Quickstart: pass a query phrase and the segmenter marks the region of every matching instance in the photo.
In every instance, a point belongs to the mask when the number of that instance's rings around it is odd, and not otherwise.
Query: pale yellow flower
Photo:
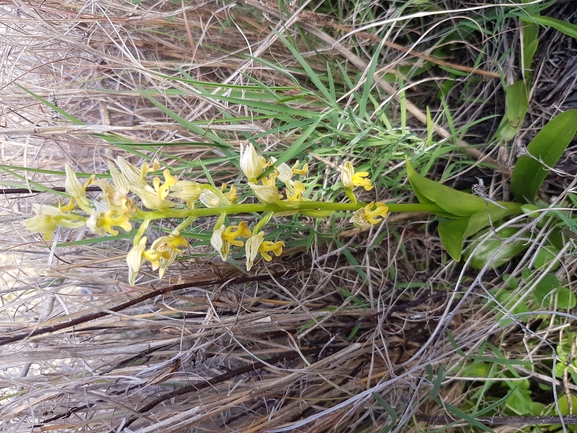
[[[290,182],[292,178],[293,174],[293,172],[288,164],[284,163],[281,163],[276,169],[278,176],[279,180],[282,182],[286,184]]]
[[[301,167],[303,168],[299,168],[300,161],[297,160],[295,164],[293,165],[291,169],[292,173],[296,175],[297,174],[304,176],[307,174],[308,174],[309,168],[308,163],[306,163]]]
[[[179,235],[170,235],[166,236],[163,236],[155,240],[151,246],[151,248],[143,253],[143,257],[151,263],[153,270],[159,270],[159,278],[163,278],[167,268],[174,262],[177,256],[182,256],[183,252],[180,247],[188,248],[189,245],[185,238]]]
[[[282,241],[273,242],[269,241],[264,241],[264,232],[261,231],[255,234],[247,240],[245,246],[247,271],[251,269],[259,252],[266,261],[271,261],[272,259],[270,252],[274,253],[277,257],[282,254],[282,250],[285,245]]]
[[[245,246],[246,263],[247,271],[251,269],[257,256],[259,252],[259,249],[264,239],[264,232],[261,231],[256,234],[254,234],[246,241]]]
[[[138,245],[134,245],[132,249],[129,252],[126,259],[129,271],[128,279],[131,286],[134,286],[136,277],[141,267],[145,260],[143,255],[145,251],[147,238],[146,237],[142,237],[139,242]]]
[[[71,196],[82,210],[89,214],[93,211],[90,207],[89,201],[86,195],[86,187],[91,184],[94,178],[94,175],[90,177],[88,181],[83,185],[79,181],[76,176],[76,174],[68,164],[65,164],[65,170],[66,174],[65,187],[66,190]]]
[[[267,261],[272,261],[272,256],[267,253],[272,252],[278,257],[282,254],[282,250],[285,245],[283,241],[272,242],[268,241],[263,241],[259,247],[259,251],[263,257]]]
[[[155,210],[173,207],[175,206],[175,203],[163,199],[159,196],[158,192],[154,190],[150,185],[146,185],[142,187],[131,186],[131,190],[141,199],[144,206],[151,210]]]
[[[122,158],[118,156],[117,163],[126,181],[118,181],[127,186],[131,191],[140,197],[145,207],[152,210],[174,207],[175,204],[165,199],[170,190],[170,186],[176,185],[176,178],[173,177],[168,170],[164,170],[165,183],[161,185],[160,178],[153,178],[154,188],[146,183],[146,174],[149,170],[149,165],[145,164],[139,169]],[[155,163],[154,168],[157,168],[157,163]]]
[[[266,159],[263,157],[258,155],[252,143],[244,145],[241,144],[240,149],[240,165],[241,169],[250,182],[256,182],[256,180],[263,172],[267,165]]]
[[[279,193],[277,187],[273,185],[259,185],[249,182],[249,185],[255,195],[261,202],[266,204],[270,204],[274,203],[282,197]]]
[[[208,189],[203,189],[200,195],[200,200],[202,204],[208,208],[215,208],[228,205],[224,200],[212,191]]]
[[[115,237],[119,232],[111,227],[120,227],[127,231],[133,230],[130,220],[132,213],[130,210],[123,210],[123,208],[114,208],[107,202],[95,202],[96,209],[90,216],[86,223],[86,225],[92,232],[102,236],[107,232]]]
[[[171,175],[170,170],[166,169],[162,172],[165,179],[165,183],[161,183],[160,178],[156,177],[153,178],[153,185],[156,192],[159,198],[164,199],[168,196],[171,187],[177,183],[177,178]]]
[[[225,261],[230,250],[230,245],[241,247],[245,244],[243,241],[236,239],[240,237],[249,238],[251,237],[251,231],[248,227],[248,225],[244,220],[238,225],[226,227],[222,225],[217,229],[215,229],[211,237],[211,244],[216,251],[220,254],[222,260]]]
[[[233,203],[235,203],[236,202],[238,198],[237,193],[237,189],[235,185],[231,185],[229,191],[225,193],[226,192],[224,192],[228,185],[225,182],[221,187],[221,191],[222,191],[224,196]]]
[[[372,202],[367,205],[361,208],[354,212],[353,216],[350,221],[357,227],[366,228],[370,227],[372,225],[378,224],[383,221],[386,217],[388,213],[388,207],[386,204],[379,202]]]
[[[57,207],[34,203],[33,206],[33,210],[36,215],[21,222],[23,226],[30,231],[42,234],[45,240],[51,240],[54,232],[58,226],[69,228],[77,228],[83,226],[85,223],[84,219],[70,214],[64,213],[61,208]]]
[[[170,195],[186,202],[188,207],[192,209],[196,201],[199,200],[202,190],[200,184],[196,182],[184,180],[178,180],[175,184],[170,187]]]
[[[146,171],[144,172],[140,170],[130,163],[123,158],[119,156],[117,159],[117,164],[126,180],[126,182],[130,189],[133,190],[133,188],[144,188],[147,184],[145,174],[146,176]]]
[[[354,168],[351,162],[347,161],[344,165],[340,167],[341,175],[341,179],[344,187],[352,190],[353,189],[358,186],[362,186],[367,191],[371,190],[373,187],[369,178],[368,179],[369,173],[367,172],[355,172]]]
[[[306,189],[303,183],[299,181],[293,181],[287,185],[286,195],[289,202],[295,202],[302,201],[304,193]]]

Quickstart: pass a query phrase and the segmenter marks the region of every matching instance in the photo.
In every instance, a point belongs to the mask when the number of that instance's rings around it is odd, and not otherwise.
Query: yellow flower
[[[222,206],[227,206],[229,203],[226,202],[226,197],[220,197],[214,192],[209,189],[202,189],[200,196],[200,200],[202,204],[208,208],[216,208]]]
[[[36,215],[26,220],[22,221],[22,225],[29,231],[42,234],[45,240],[51,240],[54,232],[59,225],[68,228],[78,228],[85,224],[84,219],[76,216],[64,213],[61,208],[57,207],[33,203],[33,210]]]
[[[261,231],[255,234],[247,240],[245,246],[247,264],[246,262],[247,271],[251,269],[259,252],[267,262],[273,259],[269,253],[269,252],[273,252],[277,257],[281,255],[285,243],[281,241],[274,242],[264,241],[264,232]]]
[[[219,227],[220,228],[215,229],[211,237],[211,244],[215,250],[219,252],[222,260],[225,261],[230,250],[231,245],[242,247],[245,243],[237,239],[239,237],[250,238],[251,234],[251,230],[248,228],[248,224],[243,220],[238,226],[236,225],[230,226],[225,228],[224,224]]]
[[[355,174],[354,168],[351,162],[347,161],[344,165],[340,167],[341,175],[341,179],[344,187],[352,190],[354,187],[361,186],[368,191],[372,189],[373,187],[369,178],[368,179],[369,173],[367,172],[356,172]]]
[[[286,192],[287,200],[291,202],[303,201],[303,195],[306,189],[303,183],[299,181],[292,181],[291,184],[287,184],[287,188]]]
[[[267,253],[272,252],[278,257],[282,254],[282,250],[285,245],[283,241],[272,242],[268,241],[263,241],[259,247],[259,251],[263,257],[267,261],[271,261],[272,257]]]
[[[199,183],[185,180],[180,180],[170,187],[170,195],[186,202],[189,208],[193,209],[195,203],[200,197],[202,191]]]
[[[142,237],[137,245],[134,245],[132,249],[128,253],[126,260],[129,270],[129,284],[134,287],[136,277],[141,267],[145,260],[143,255],[145,251],[147,238],[146,237]]]
[[[288,164],[284,163],[282,163],[277,167],[276,168],[276,172],[280,181],[286,184],[290,182],[292,178],[293,174],[293,172]]]
[[[264,232],[261,231],[255,234],[248,239],[245,244],[246,266],[248,272],[252,268],[254,261],[259,252],[259,249],[264,239]]]
[[[298,169],[300,161],[297,160],[295,164],[292,166],[291,170],[293,174],[298,174],[304,176],[309,173],[308,172],[309,168],[308,163],[305,163],[302,168]]]
[[[229,190],[226,194],[224,192],[228,185],[225,183],[223,183],[221,188],[221,192],[222,190],[224,196],[233,203],[235,203],[236,202],[238,198],[237,193],[237,189],[235,185],[231,185]]]
[[[354,212],[353,216],[350,221],[357,227],[366,228],[370,227],[372,225],[378,224],[383,221],[386,217],[388,213],[388,207],[386,204],[379,202],[372,202],[365,206],[361,208]]]
[[[144,172],[128,162],[122,157],[117,157],[117,164],[126,180],[126,183],[132,191],[132,188],[143,188],[147,185],[145,176],[146,170]],[[111,161],[110,166],[112,167],[113,163]],[[148,167],[147,163],[144,167]]]
[[[162,172],[165,179],[165,183],[161,184],[160,178],[156,177],[153,178],[153,185],[156,192],[159,198],[164,199],[167,197],[170,191],[170,187],[175,185],[177,182],[177,178],[171,175],[170,170],[166,169]]]
[[[266,159],[263,157],[258,155],[252,143],[245,145],[241,144],[240,151],[240,165],[241,169],[250,182],[256,182],[256,180],[263,172],[267,165]]]
[[[66,174],[65,187],[66,190],[76,202],[81,209],[88,214],[92,213],[92,209],[90,207],[89,202],[86,196],[86,187],[91,184],[94,179],[94,175],[93,174],[83,186],[77,178],[76,174],[68,164],[65,164],[65,170]]]
[[[146,185],[142,187],[131,186],[131,190],[140,197],[144,206],[151,210],[155,210],[173,207],[175,206],[175,203],[163,199],[159,196],[158,192],[154,190],[150,185]]]
[[[125,211],[121,208],[112,208],[108,202],[95,202],[96,209],[90,216],[85,225],[94,233],[99,235],[103,235],[107,232],[115,237],[119,232],[111,227],[117,226],[122,228],[126,231],[132,230],[132,226],[130,219],[132,211],[128,209]]]
[[[175,260],[177,256],[182,256],[183,251],[178,247],[184,247],[188,249],[189,245],[185,238],[179,235],[168,235],[156,239],[151,246],[151,248],[143,253],[143,257],[147,260],[151,262],[153,270],[159,269],[159,278],[163,278],[166,270]]]
[[[127,185],[130,190],[140,197],[145,207],[152,210],[162,209],[172,207],[176,204],[165,199],[170,189],[170,186],[175,185],[176,179],[170,175],[169,171],[165,169],[165,183],[161,185],[159,178],[154,178],[153,182],[155,189],[146,183],[146,174],[149,170],[149,164],[143,164],[140,170],[122,158],[118,156],[117,163],[125,179],[126,180],[118,182],[124,185]],[[157,168],[157,163],[155,163],[153,168]],[[112,175],[112,167],[113,163],[110,163]]]
[[[255,195],[261,202],[266,204],[270,204],[274,203],[282,197],[278,192],[277,186],[271,185],[259,185],[249,182],[249,185]]]

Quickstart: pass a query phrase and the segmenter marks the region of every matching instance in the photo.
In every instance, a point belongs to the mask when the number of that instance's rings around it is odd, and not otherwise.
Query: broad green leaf
[[[547,297],[549,302],[546,305],[550,305],[552,300],[553,292],[557,290],[561,287],[561,283],[557,277],[553,274],[547,272],[536,285],[532,293],[534,299],[538,304],[543,305],[543,302]]]
[[[459,261],[461,257],[463,248],[463,244],[465,237],[465,233],[468,226],[468,218],[462,218],[460,219],[445,219],[440,222],[438,226],[438,232],[443,246],[447,252],[454,260]]]
[[[496,268],[506,263],[529,247],[529,244],[522,241],[507,240],[517,234],[517,230],[513,228],[504,228],[498,232],[499,238],[492,238],[483,240],[478,239],[471,244],[464,252],[469,260],[469,265],[475,269],[481,269],[486,266],[491,266]]]
[[[548,173],[548,167],[553,167],[557,162],[577,132],[577,108],[563,112],[549,121],[534,138],[526,149],[532,157],[527,155],[521,155],[514,166],[510,188],[514,195],[516,201],[521,203],[534,202],[535,197],[541,185]]]
[[[532,15],[531,14],[530,18],[524,17],[519,17],[523,21],[529,23],[535,22],[541,25],[551,27],[565,34],[574,38],[577,38],[577,25],[572,24],[566,21],[560,20],[553,18],[544,16]]]
[[[460,217],[467,217],[487,208],[487,203],[481,198],[477,196],[456,190],[426,178],[417,173],[412,166],[408,158],[406,158],[408,178],[418,198],[420,203],[434,203],[446,211],[449,216]],[[498,207],[491,204],[490,206]]]
[[[556,304],[558,309],[566,310],[574,308],[577,304],[577,300],[575,295],[573,294],[571,290],[565,287],[561,287],[557,292],[557,302]]]
[[[489,203],[485,208],[468,218],[452,219],[443,220],[439,223],[438,230],[441,241],[443,246],[452,258],[459,261],[461,256],[464,240],[490,225],[508,216],[515,215],[521,213],[521,208],[518,204],[502,202],[506,209],[500,208]]]

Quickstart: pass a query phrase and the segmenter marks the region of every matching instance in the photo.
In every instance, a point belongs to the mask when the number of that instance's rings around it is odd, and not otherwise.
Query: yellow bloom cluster
[[[110,180],[95,180],[94,174],[83,185],[77,178],[76,174],[67,164],[65,187],[70,197],[69,204],[56,206],[34,205],[35,216],[24,221],[24,226],[31,231],[41,233],[48,241],[58,227],[75,228],[85,226],[97,235],[118,235],[118,227],[129,233],[135,223],[139,224],[133,239],[133,245],[126,258],[130,284],[134,285],[141,267],[147,262],[163,277],[167,269],[191,245],[180,233],[200,216],[219,216],[211,233],[210,244],[223,260],[227,260],[232,247],[244,247],[247,271],[251,269],[259,254],[265,261],[272,261],[272,255],[281,256],[285,244],[282,240],[270,241],[265,239],[264,227],[273,217],[298,213],[315,218],[324,217],[339,209],[356,211],[351,220],[357,226],[365,227],[382,222],[388,211],[387,205],[381,203],[357,204],[353,189],[362,186],[367,192],[373,188],[367,172],[355,172],[353,165],[347,160],[340,169],[342,187],[352,203],[347,204],[313,201],[307,197],[313,186],[303,183],[310,167],[297,161],[292,166],[259,156],[253,144],[241,145],[239,167],[247,179],[247,184],[258,203],[237,204],[237,189],[234,185],[217,188],[213,185],[178,179],[166,168],[160,176],[154,175],[161,170],[157,161],[137,167],[121,157],[109,163]],[[158,237],[147,247],[148,237],[144,235],[151,221],[165,218],[177,218],[183,220],[170,234]],[[246,221],[231,223],[228,216],[256,212],[262,215],[251,229]],[[89,184],[99,185],[101,191],[95,199],[87,198],[86,191]]]

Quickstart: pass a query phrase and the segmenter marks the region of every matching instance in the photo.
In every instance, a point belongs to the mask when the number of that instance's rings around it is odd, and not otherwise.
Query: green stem
[[[193,217],[195,218],[219,215],[223,213],[232,214],[260,213],[267,212],[278,213],[291,211],[296,212],[310,210],[341,211],[355,211],[367,205],[367,203],[335,203],[315,201],[301,201],[299,202],[264,204],[260,203],[254,204],[235,204],[214,208],[182,209],[166,209],[155,211],[145,212],[141,212],[138,216],[145,219],[154,220],[166,218],[186,218]],[[443,213],[446,211],[434,204],[417,204],[386,204],[389,208],[389,212],[414,212]]]

